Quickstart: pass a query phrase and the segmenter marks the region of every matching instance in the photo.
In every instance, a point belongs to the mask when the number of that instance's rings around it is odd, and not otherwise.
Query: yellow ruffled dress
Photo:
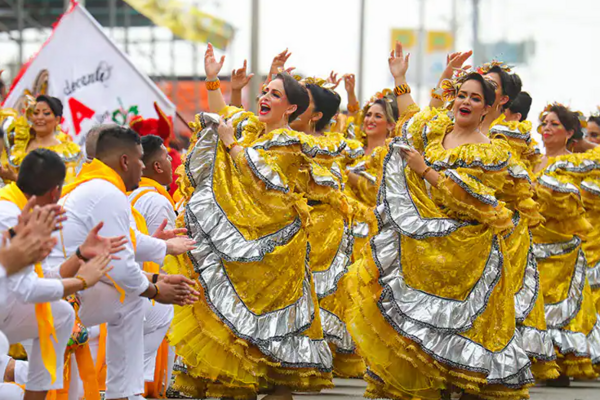
[[[589,199],[587,192],[594,189],[583,184],[595,162],[588,160],[584,154],[570,154],[549,159],[546,167],[536,175],[536,200],[540,205],[540,211],[547,221],[533,229],[534,249],[540,273],[541,289],[544,297],[546,322],[558,356],[558,362],[563,374],[571,377],[589,379],[598,377],[593,365],[600,362],[600,322],[597,317],[595,302],[587,276],[589,269],[582,242],[588,241],[594,237],[592,226],[586,217],[582,196]]]
[[[533,249],[533,243],[530,229],[540,224],[544,219],[539,212],[537,203],[532,199],[534,192],[532,183],[531,156],[536,153],[532,151],[531,122],[506,121],[505,116],[501,115],[490,127],[490,136],[506,140],[510,144],[512,156],[508,168],[508,175],[503,191],[498,195],[498,199],[506,203],[506,207],[513,211],[513,222],[515,227],[504,236],[508,257],[511,267],[508,271],[515,275],[510,278],[515,296],[516,316],[519,329],[523,339],[523,346],[532,361],[532,371],[535,378],[539,381],[558,378],[560,374],[551,337],[547,330],[544,309],[544,299],[540,289],[539,272]]]
[[[452,130],[452,121],[445,111],[427,108],[411,118],[404,128],[407,134],[393,139],[384,162],[377,210],[380,231],[370,239],[371,257],[363,258],[351,267],[347,281],[355,303],[349,328],[368,367],[366,396],[372,398],[413,399],[440,399],[442,390],[457,387],[486,399],[498,398],[519,400],[528,397],[528,387],[534,381],[516,322],[513,285],[503,236],[513,228],[512,214],[496,196],[504,189],[510,157],[510,148],[505,140],[492,139],[491,144],[470,144],[447,150],[442,145],[445,134]],[[401,156],[399,144],[405,143],[405,136],[410,139],[414,147],[423,152],[427,163],[441,174],[437,187],[428,187],[422,178],[407,167]]]
[[[354,246],[353,229],[353,222],[357,215],[346,215],[330,205],[319,200],[319,195],[315,198],[312,192],[308,191],[304,194],[310,207],[310,223],[307,227],[308,238],[310,246],[309,262],[315,283],[316,293],[319,300],[324,337],[328,342],[333,354],[333,371],[335,376],[346,378],[362,378],[367,368],[362,358],[356,354],[355,345],[346,327],[345,314],[351,302],[347,293],[342,293],[344,286],[340,284],[352,261],[352,254]],[[311,171],[314,180],[331,186],[342,193],[347,180],[344,170],[344,166],[365,154],[359,142],[345,138],[342,134],[335,132],[328,132],[321,136],[312,136],[319,150],[309,154],[317,164]],[[361,209],[359,219],[364,220],[369,214],[367,208],[356,202],[356,206]],[[334,183],[327,178],[332,175],[337,178]]]
[[[250,112],[228,107],[220,114],[232,120],[238,142],[245,148],[233,161],[217,135],[218,118],[210,114],[199,114],[191,125],[195,134],[181,171],[180,190],[188,200],[181,217],[198,246],[185,257],[167,260],[165,268],[170,273],[181,273],[198,281],[202,299],[192,306],[177,307],[169,338],[183,362],[178,368],[175,388],[193,397],[233,397],[237,399],[251,398],[275,385],[284,385],[296,391],[317,391],[332,386],[332,353],[323,335],[322,321],[316,289],[317,280],[310,271],[308,259],[309,252],[307,228],[312,221],[306,196],[329,206],[341,215],[353,215],[353,208],[335,187],[337,178],[315,162],[312,156],[323,149],[315,138],[283,128],[263,135],[263,124]]]
[[[17,170],[28,153],[27,148],[32,138],[31,129],[29,124],[24,116],[18,116],[15,111],[8,109],[2,109],[0,112],[0,124],[5,118],[12,117],[13,121],[4,137],[4,147],[5,151],[2,154],[2,165],[5,167],[11,167]],[[67,168],[67,173],[65,183],[70,183],[76,175],[79,167],[84,161],[83,153],[78,145],[73,142],[68,135],[61,131],[59,125],[59,130],[55,135],[60,143],[46,148],[58,154],[63,160]]]

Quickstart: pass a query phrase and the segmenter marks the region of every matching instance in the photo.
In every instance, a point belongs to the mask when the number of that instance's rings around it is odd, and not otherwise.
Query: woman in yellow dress
[[[600,362],[600,326],[590,285],[586,275],[588,267],[582,243],[589,239],[592,227],[587,219],[582,200],[586,191],[593,190],[583,183],[590,172],[594,171],[596,165],[583,154],[572,154],[567,149],[568,141],[582,137],[581,122],[578,114],[559,104],[548,105],[540,117],[541,125],[540,129],[546,152],[536,172],[536,198],[545,222],[533,230],[534,252],[539,266],[541,286],[545,304],[546,323],[557,353],[562,376],[553,385],[568,386],[570,378],[595,378],[594,364]]]
[[[0,117],[3,117],[5,126],[4,144],[5,154],[3,154],[3,179],[10,181],[16,180],[17,171],[24,157],[31,151],[38,148],[47,148],[57,153],[63,160],[67,167],[67,182],[76,175],[76,170],[79,164],[83,162],[83,155],[81,149],[61,130],[60,125],[63,114],[63,105],[59,99],[45,95],[39,95],[29,107],[26,118],[9,109],[0,110]]]
[[[463,77],[456,87],[457,93],[453,108],[454,122],[444,110],[427,108],[410,119],[406,128],[414,149],[400,136],[392,140],[384,163],[377,209],[379,231],[370,241],[372,255],[352,266],[348,281],[355,305],[349,326],[360,352],[368,363],[366,397],[402,399],[437,399],[449,397],[448,390],[456,387],[465,391],[463,399],[475,396],[488,399],[520,399],[528,397],[527,386],[533,383],[528,356],[523,349],[521,336],[516,326],[514,295],[509,278],[510,266],[506,261],[504,235],[513,228],[512,214],[496,196],[502,192],[510,159],[510,148],[505,140],[490,139],[479,131],[479,125],[495,100],[494,88],[479,73],[471,73]],[[414,104],[405,78],[408,60],[399,45],[389,59],[390,69],[395,79],[399,110],[404,110]]]
[[[262,391],[273,391],[269,399],[291,399],[291,391],[316,391],[332,386],[332,353],[324,338],[314,280],[309,269],[307,230],[311,220],[306,194],[310,193],[310,198],[328,204],[343,215],[352,215],[353,208],[335,187],[337,180],[328,170],[315,163],[312,157],[315,153],[334,151],[333,144],[325,147],[311,136],[292,130],[288,124],[305,111],[309,104],[307,90],[288,74],[278,74],[264,89],[258,101],[258,115],[225,104],[217,77],[225,59],[217,61],[210,43],[205,58],[210,111],[219,111],[223,121],[212,114],[199,114],[193,126],[195,134],[185,161],[181,190],[188,199],[182,219],[186,221],[190,233],[197,242],[197,248],[181,260],[167,262],[165,267],[169,272],[177,270],[199,281],[202,297],[195,305],[177,308],[169,337],[185,366],[184,372],[177,375],[176,389],[195,397],[250,399]]]
[[[350,302],[347,295],[339,292],[344,289],[340,284],[352,261],[352,253],[354,245],[352,218],[328,204],[313,198],[308,191],[305,195],[309,201],[311,223],[307,229],[310,246],[309,260],[319,301],[324,335],[332,350],[334,372],[336,376],[347,378],[362,378],[366,369],[364,362],[355,352],[355,345],[347,329],[344,317]],[[337,114],[341,100],[339,95],[329,88],[332,86],[322,79],[308,78],[301,81],[307,89],[310,99],[310,103],[306,111],[290,124],[291,129],[308,134],[320,143],[319,147],[324,149],[333,147],[331,151],[318,151],[313,158],[320,166],[326,168],[338,178],[337,189],[343,191],[346,181],[345,166],[365,154],[362,145],[357,141],[345,138],[341,132],[326,132],[332,118]],[[362,216],[367,217],[367,210],[364,206]]]

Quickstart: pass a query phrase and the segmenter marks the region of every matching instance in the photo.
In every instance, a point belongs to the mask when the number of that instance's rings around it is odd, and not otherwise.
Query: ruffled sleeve
[[[584,238],[585,238],[592,227],[585,217],[585,212],[579,188],[574,184],[569,176],[546,171],[539,175],[535,191],[536,199],[540,207],[540,212],[546,219],[546,227],[559,232],[568,232]]]
[[[503,176],[502,172],[486,172],[487,186],[477,175],[481,176],[481,172],[471,168],[457,168],[455,169],[448,169],[440,173],[440,178],[436,187],[439,198],[451,216],[455,216],[460,219],[474,220],[491,226],[498,231],[502,231],[512,228],[512,212],[506,207],[504,203],[496,198],[496,190],[489,185],[491,181],[490,176],[495,174],[494,179],[498,184],[502,186]]]
[[[408,118],[404,118],[402,125],[397,125],[397,131],[399,126],[401,131],[397,136],[401,136],[409,142],[418,152],[423,153],[425,149],[434,136],[445,134],[446,129],[451,126],[452,122],[445,109],[428,107]]]

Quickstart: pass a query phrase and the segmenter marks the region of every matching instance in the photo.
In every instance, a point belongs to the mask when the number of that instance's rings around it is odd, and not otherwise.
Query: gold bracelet
[[[352,104],[348,104],[347,109],[350,113],[354,113],[358,112],[360,107],[358,103],[354,103]]]
[[[421,178],[424,179],[425,179],[426,176],[428,172],[429,172],[433,169],[429,166],[428,166],[421,175]]]
[[[214,91],[220,89],[220,81],[217,77],[217,79],[213,81],[206,80],[206,89],[209,91]]]
[[[408,84],[404,83],[394,88],[394,94],[398,97],[402,95],[411,93],[411,90]]]
[[[81,290],[86,290],[88,287],[88,285],[86,281],[82,276],[78,275],[74,277],[79,280],[83,283],[83,289]]]

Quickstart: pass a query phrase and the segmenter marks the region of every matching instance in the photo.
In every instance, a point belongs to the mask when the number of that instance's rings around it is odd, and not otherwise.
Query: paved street
[[[600,400],[600,381],[594,381],[592,382],[572,382],[572,387],[563,389],[540,387],[535,387],[531,389],[531,400]],[[357,380],[351,380],[335,379],[336,388],[317,394],[307,394],[295,395],[294,398],[298,400],[332,400],[355,399],[362,399],[363,390],[366,385],[363,381]]]

